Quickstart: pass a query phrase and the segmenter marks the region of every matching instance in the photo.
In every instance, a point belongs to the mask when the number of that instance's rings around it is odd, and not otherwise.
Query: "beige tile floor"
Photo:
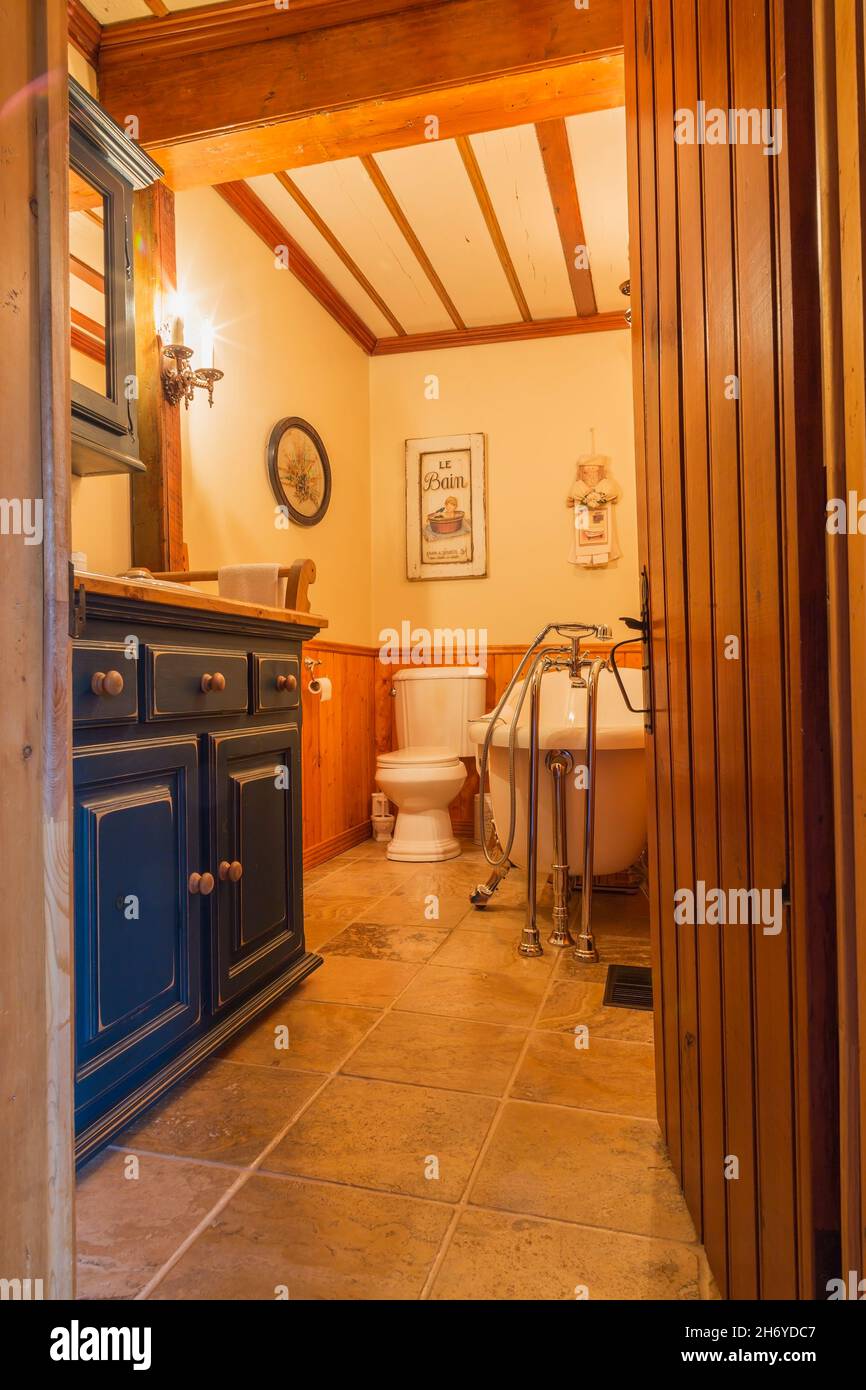
[[[84,1298],[231,1299],[697,1299],[718,1296],[655,1123],[652,1021],[650,1014],[603,1006],[605,964],[588,968],[549,948],[540,960],[517,956],[523,885],[514,873],[484,913],[469,908],[468,889],[487,873],[479,850],[467,844],[461,859],[433,867],[393,864],[369,841],[306,875],[306,938],[326,964],[128,1129],[81,1173],[78,1195],[79,1295]],[[596,895],[595,922],[602,962],[649,963],[646,906],[642,896]],[[577,1046],[581,1024],[588,1029],[589,1047]]]

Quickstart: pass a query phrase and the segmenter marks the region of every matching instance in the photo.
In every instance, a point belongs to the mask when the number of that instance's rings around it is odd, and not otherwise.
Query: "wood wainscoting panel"
[[[302,670],[303,727],[302,736],[304,863],[309,866],[322,862],[370,836],[371,793],[375,790],[376,734],[375,701],[377,654],[374,648],[316,641],[304,645],[304,656],[321,661],[314,674],[329,678],[332,684],[332,699],[326,702],[309,692],[310,674],[305,666]]]

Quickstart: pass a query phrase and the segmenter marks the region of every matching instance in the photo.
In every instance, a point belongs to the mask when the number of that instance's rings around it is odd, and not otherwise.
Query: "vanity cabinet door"
[[[272,979],[303,947],[301,882],[292,865],[301,863],[300,737],[296,724],[282,727],[208,736],[211,828],[211,869],[218,881],[211,900],[212,1006],[216,1011],[247,990]]]
[[[76,1004],[76,1105],[102,1109],[113,1102],[116,1085],[191,1029],[200,1019],[201,989],[200,923],[201,896],[189,893],[189,874],[199,866],[198,745],[194,736],[81,749],[73,757],[74,801]]]

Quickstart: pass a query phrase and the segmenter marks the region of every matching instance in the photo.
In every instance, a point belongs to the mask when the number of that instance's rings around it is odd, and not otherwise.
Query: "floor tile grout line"
[[[555,974],[555,968],[548,972],[545,986],[542,991],[527,1034],[511,1072],[487,1132],[468,1176],[462,1197],[456,1206],[450,1223],[430,1267],[419,1297],[419,1301],[428,1301],[451,1244],[461,1217],[469,1205],[469,1195],[492,1143],[509,1100],[512,1086],[525,1059],[534,1026],[541,1014]]]
[[[274,1137],[251,1164],[239,1174],[238,1178],[220,1199],[135,1297],[135,1301],[144,1301],[150,1296],[211,1223],[254,1175],[258,1172],[267,1157],[286,1136],[291,1128],[322,1093],[381,1021],[385,1014],[390,1012],[399,995],[394,1000],[368,1028],[349,1051],[343,1055],[334,1070],[323,1075],[322,1083],[316,1088],[289,1121]],[[408,988],[412,981],[408,981],[404,989]]]
[[[530,1025],[507,1024],[446,1014],[429,1014],[416,1010],[397,1009],[397,1004],[413,982],[423,965],[432,963],[444,948],[454,932],[471,913],[471,908],[459,921],[446,928],[442,939],[427,961],[419,963],[419,970],[381,1011],[355,1043],[330,1072],[321,1074],[321,1081],[298,1109],[248,1166],[240,1169],[211,1160],[200,1160],[178,1155],[152,1155],[177,1161],[198,1162],[219,1170],[238,1172],[238,1176],[219,1200],[137,1295],[136,1299],[141,1300],[150,1296],[219,1213],[226,1208],[251,1177],[259,1174],[278,1180],[299,1183],[307,1182],[346,1187],[400,1197],[417,1202],[456,1207],[454,1213],[429,1271],[420,1295],[422,1299],[429,1295],[448,1250],[461,1215],[467,1208],[483,1209],[470,1202],[469,1195],[480,1167],[492,1142],[505,1106],[512,1100],[522,1104],[552,1104],[514,1097],[512,1092],[516,1077],[525,1059],[533,1034],[538,1033],[543,1035],[565,1030],[538,1029],[537,1025],[542,1011],[554,983],[559,977],[557,973],[558,963],[549,971]],[[384,1189],[359,1187],[359,1185],[306,1177],[301,1174],[282,1174],[261,1168],[267,1158],[326,1089],[329,1083],[341,1074],[353,1079],[375,1081],[383,1078],[357,1076],[343,1070],[355,1054],[379,1027],[386,1016],[393,1012],[474,1023],[483,1026],[504,1028],[525,1034],[520,1051],[502,1094],[498,1097],[483,1094],[485,1098],[497,1100],[497,1106],[491,1119],[490,1125],[471,1169],[461,1197],[457,1204],[436,1198],[400,1193],[386,1193]],[[362,910],[363,914],[368,913],[387,899],[400,895],[400,890],[407,880],[395,877],[395,885],[379,897],[372,899]],[[360,915],[335,925],[334,933],[318,943],[316,950],[322,948],[351,925],[367,925],[359,920]],[[504,972],[468,970],[464,967],[451,967],[472,974],[500,974]],[[333,875],[352,862],[363,862],[363,856],[356,860],[334,865]],[[581,1224],[548,1217],[535,1219],[550,1220],[566,1226],[573,1226]],[[638,1235],[632,1231],[621,1234],[648,1240],[669,1238]],[[558,1108],[572,1111],[583,1107],[573,1107],[552,1103]],[[454,1092],[455,1094],[483,1095],[479,1092]],[[600,1229],[607,1230],[614,1229],[609,1227],[586,1227],[592,1230]],[[359,1009],[375,1007],[361,1004],[353,1006]],[[700,1242],[695,1241],[696,1249],[703,1250]],[[330,873],[322,876],[321,882],[331,877]],[[432,919],[430,924],[434,929],[438,919]],[[620,1117],[643,1120],[647,1117]],[[532,1213],[513,1213],[532,1217]],[[315,1000],[310,1002],[326,1003],[330,1001]],[[611,1040],[636,1042],[632,1039]],[[256,1065],[239,1062],[235,1065]],[[422,1084],[395,1082],[393,1084]],[[690,1243],[677,1241],[682,1246]],[[592,1112],[614,1114],[618,1112]],[[514,924],[501,923],[503,927]],[[342,1005],[344,1001],[333,1001]],[[436,1087],[432,1089],[452,1089]],[[358,959],[377,959],[367,957]]]
[[[514,1216],[521,1218],[594,1233],[601,1231],[628,1237],[635,1240],[651,1243],[671,1243],[699,1253],[703,1253],[703,1245],[698,1239],[689,1240],[676,1236],[657,1235],[617,1227],[597,1225],[584,1221],[573,1221],[566,1218],[543,1215],[535,1212],[496,1206],[486,1203],[475,1203],[468,1201],[465,1208],[474,1212],[485,1212],[498,1215]]]

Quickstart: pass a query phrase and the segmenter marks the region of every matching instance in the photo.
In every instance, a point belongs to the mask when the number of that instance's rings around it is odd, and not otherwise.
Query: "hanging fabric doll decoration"
[[[575,480],[566,500],[566,505],[573,513],[569,559],[572,563],[585,566],[602,566],[620,557],[621,553],[617,541],[613,507],[621,495],[621,488],[608,472],[609,458],[592,453],[578,459]]]

